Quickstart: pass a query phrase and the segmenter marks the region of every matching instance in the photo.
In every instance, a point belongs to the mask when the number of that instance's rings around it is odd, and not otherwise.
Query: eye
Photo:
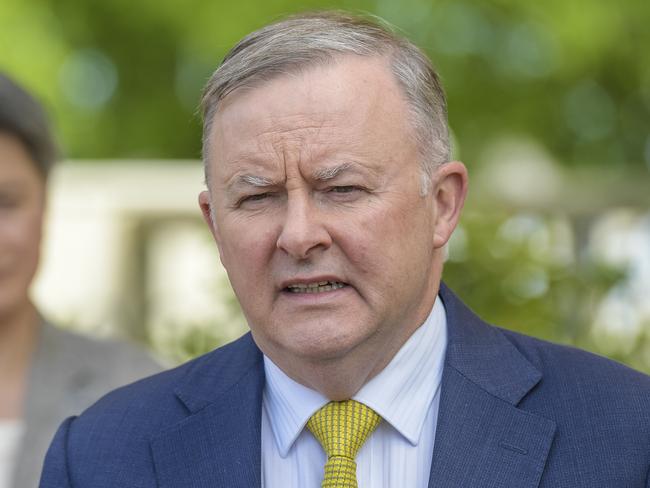
[[[261,193],[246,195],[240,198],[237,202],[237,206],[255,205],[262,201],[270,199],[272,197],[272,193],[268,192],[263,192],[265,193]]]
[[[355,202],[364,195],[365,189],[355,185],[337,185],[329,187],[325,190],[324,194],[331,202],[344,204]]]
[[[19,205],[20,201],[19,197],[1,194],[0,195],[0,208],[5,209],[11,209],[15,208]]]
[[[241,201],[258,201],[263,200],[269,197],[269,193],[261,193],[259,194],[250,195],[246,197]]]
[[[334,193],[338,193],[342,194],[355,192],[360,190],[361,189],[355,186],[349,185],[347,186],[337,186],[330,188],[329,192]]]

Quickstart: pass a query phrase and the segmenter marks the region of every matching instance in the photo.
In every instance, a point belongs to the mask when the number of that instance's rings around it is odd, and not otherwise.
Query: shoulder
[[[77,417],[71,417],[62,424],[51,445],[44,466],[44,478],[55,480],[50,486],[56,486],[61,476],[74,478],[76,486],[120,486],[116,473],[121,473],[129,478],[122,480],[129,485],[147,486],[155,476],[152,443],[189,422],[193,416],[199,415],[220,402],[237,388],[246,393],[248,399],[251,385],[260,395],[263,382],[262,358],[250,335],[246,334],[239,340],[182,365],[115,390],[106,395]]]
[[[507,331],[501,331],[507,338],[541,374],[540,382],[522,399],[518,407],[526,411],[553,421],[557,427],[553,450],[549,455],[549,466],[556,466],[557,470],[551,470],[546,474],[548,486],[560,486],[559,473],[574,470],[577,463],[594,466],[618,466],[603,473],[602,480],[612,480],[617,476],[627,480],[626,486],[637,486],[636,481],[648,477],[650,454],[650,377],[614,361],[576,348],[554,344]],[[600,481],[605,485],[610,486],[607,481]]]
[[[42,327],[39,349],[37,354],[39,361],[47,367],[72,374],[74,370],[85,377],[87,381],[103,381],[108,385],[114,387],[160,371],[161,367],[157,362],[153,360],[145,350],[135,345],[115,340],[91,338],[82,334],[62,329],[45,322]]]
[[[125,429],[131,435],[147,437],[155,434],[167,425],[172,425],[196,410],[209,403],[225,389],[238,380],[238,375],[244,375],[256,361],[256,349],[248,334],[238,340],[175,368],[154,375],[114,390],[103,397],[76,419],[72,425],[74,430],[85,431],[89,428],[96,432],[94,425],[101,424],[101,430],[112,436],[116,435],[116,429]]]
[[[503,329],[499,329],[521,353],[549,379],[563,383],[567,385],[571,384],[588,382],[598,386],[599,390],[614,389],[620,394],[622,388],[625,392],[629,389],[631,394],[638,393],[642,396],[650,395],[650,376],[644,374],[618,362],[590,352],[569,346],[557,344]]]
[[[99,354],[99,357],[115,356],[136,359],[146,357],[142,349],[134,345],[122,341],[111,339],[102,339],[88,336],[82,333],[67,330],[49,323],[44,323],[41,333],[41,341],[46,345],[56,344],[58,351],[63,354],[73,354],[77,356],[81,353],[83,355],[91,356]]]
[[[446,363],[489,393],[509,402],[522,410],[553,421],[565,442],[572,446],[580,445],[625,446],[647,453],[650,434],[650,377],[614,361],[576,348],[552,343],[489,325],[478,317],[444,286],[441,293],[447,312],[449,338]]]
[[[541,381],[525,400],[524,404],[550,416],[555,411],[555,417],[568,417],[572,422],[585,423],[598,420],[609,422],[611,426],[621,423],[634,428],[641,426],[650,436],[650,377],[617,362],[577,348],[552,343],[505,330],[499,329],[527,360],[542,373]]]
[[[627,401],[637,409],[650,403],[650,377],[614,361],[577,348],[553,343],[494,326],[483,321],[443,284],[440,293],[446,308],[449,337],[447,357],[454,356],[456,365],[460,365],[465,374],[469,371],[479,384],[484,377],[491,377],[485,384],[500,383],[511,383],[525,374],[535,386],[524,399],[528,401],[548,397],[549,401],[554,398],[560,401],[568,399],[590,401],[602,404],[615,405]],[[642,417],[648,418],[650,413],[649,407]]]

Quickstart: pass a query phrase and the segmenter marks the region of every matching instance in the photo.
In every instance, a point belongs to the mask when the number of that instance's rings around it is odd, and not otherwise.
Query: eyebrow
[[[257,187],[265,187],[272,186],[276,183],[274,181],[268,178],[261,176],[249,174],[243,174],[238,176],[231,186],[235,186],[241,184],[251,185]]]
[[[235,176],[227,186],[228,190],[234,188],[241,186],[252,186],[260,188],[272,187],[280,185],[279,182],[267,177],[246,173]],[[353,169],[357,166],[350,162],[346,162],[337,165],[319,169],[312,173],[312,178],[317,181],[327,181],[333,179],[347,170]]]
[[[349,169],[354,166],[352,163],[347,162],[338,165],[319,169],[315,171],[312,175],[313,179],[319,181],[325,181],[333,179],[341,173]]]
[[[0,191],[7,192],[11,193],[14,192],[18,193],[24,191],[26,185],[21,181],[5,181],[0,183]]]

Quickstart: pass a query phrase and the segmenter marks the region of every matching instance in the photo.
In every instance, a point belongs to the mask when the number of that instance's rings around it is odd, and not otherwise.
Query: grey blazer
[[[161,370],[159,366],[144,353],[132,345],[110,341],[101,341],[92,339],[57,328],[44,322],[40,328],[38,342],[28,379],[24,414],[25,429],[13,475],[12,488],[34,488],[38,486],[43,460],[50,442],[60,423],[68,416],[79,413],[112,389]]]

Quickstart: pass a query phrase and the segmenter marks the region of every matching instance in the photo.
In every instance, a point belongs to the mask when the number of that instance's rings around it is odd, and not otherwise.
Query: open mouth
[[[343,288],[349,285],[345,284],[347,283],[332,281],[319,281],[321,282],[291,284],[287,286],[284,290],[291,293],[321,293]]]

